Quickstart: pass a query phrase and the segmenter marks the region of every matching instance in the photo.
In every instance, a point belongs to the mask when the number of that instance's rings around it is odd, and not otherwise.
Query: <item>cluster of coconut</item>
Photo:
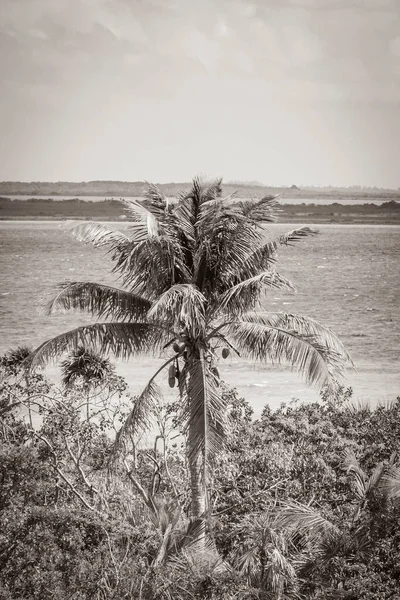
[[[179,381],[180,372],[178,363],[177,359],[176,362],[169,367],[168,375],[168,379],[169,387],[174,388],[176,381]],[[185,348],[185,344],[180,345],[176,341],[173,345],[173,350],[178,354],[182,354]],[[230,348],[223,347],[221,354],[223,359],[227,359],[230,354]],[[219,379],[219,374],[217,369],[214,370]]]

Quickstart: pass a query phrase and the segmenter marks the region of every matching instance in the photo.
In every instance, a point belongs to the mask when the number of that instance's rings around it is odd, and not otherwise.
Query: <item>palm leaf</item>
[[[278,204],[277,199],[278,195],[267,195],[257,200],[245,200],[238,203],[237,208],[243,216],[245,216],[248,222],[250,221],[256,225],[274,222],[276,221],[276,208]]]
[[[126,445],[126,440],[129,438],[136,440],[138,436],[149,430],[152,422],[152,418],[156,412],[156,408],[160,405],[162,398],[162,393],[160,388],[154,381],[153,376],[140,395],[134,399],[134,406],[117,434],[111,455],[111,460],[115,460]]]
[[[184,429],[188,437],[188,455],[189,461],[195,461],[200,454],[203,458],[203,471],[205,478],[210,465],[223,448],[224,433],[226,421],[226,407],[218,387],[218,382],[209,365],[201,355],[201,359],[192,359],[189,364],[187,383],[187,404],[183,414]]]
[[[241,354],[257,361],[265,361],[270,360],[274,363],[285,363],[299,371],[306,378],[307,382],[314,384],[320,388],[327,384],[334,384],[336,378],[342,377],[343,369],[343,363],[341,355],[318,341],[315,337],[311,336],[296,334],[290,331],[286,331],[262,324],[235,320],[228,323],[222,328],[222,332],[229,338],[233,340]]]
[[[290,245],[294,242],[298,241],[308,236],[318,234],[318,231],[305,226],[291,231],[280,236],[276,239],[264,242],[249,255],[248,260],[248,269],[257,270],[265,269],[270,263],[274,261],[280,245]]]
[[[183,328],[191,333],[194,338],[204,332],[205,326],[205,309],[206,299],[196,287],[191,284],[180,284],[171,287],[159,297],[148,312],[148,319],[163,320],[169,324],[175,326],[178,330]]]
[[[150,300],[154,301],[171,286],[180,283],[187,283],[191,276],[186,267],[180,246],[175,240],[164,237],[154,237],[125,248],[115,255],[115,261],[114,272],[120,274],[124,285],[134,293],[145,297]]]
[[[97,323],[92,325],[82,326],[57,336],[41,344],[26,360],[26,364],[32,368],[43,365],[49,361],[60,356],[65,352],[83,346],[95,350],[102,355],[113,353],[116,358],[126,359],[131,356],[150,352],[154,353],[162,348],[165,343],[168,333],[158,324],[136,323]]]
[[[380,489],[382,486],[382,482],[385,470],[385,466],[383,462],[377,464],[367,482],[365,492],[366,496],[370,496]]]
[[[275,288],[293,291],[295,290],[290,281],[273,271],[265,271],[255,276],[240,282],[222,294],[219,300],[219,307],[221,311],[226,311],[227,314],[234,315],[242,313],[250,308],[253,308],[259,304],[261,293],[267,288],[273,287]]]
[[[77,240],[92,244],[97,247],[108,245],[116,248],[129,242],[130,238],[125,234],[105,224],[93,222],[88,222],[74,227],[71,232]]]
[[[49,315],[58,309],[87,311],[91,314],[100,317],[111,318],[117,320],[131,320],[143,319],[151,306],[151,302],[139,296],[123,290],[107,286],[89,282],[68,282],[59,285],[60,291],[44,308],[44,314]]]
[[[354,366],[351,358],[338,336],[330,329],[311,318],[289,313],[269,313],[249,312],[241,315],[241,319],[245,321],[264,324],[264,325],[286,330],[298,334],[305,336],[311,336],[318,340],[318,341],[343,357],[343,361],[348,363],[348,366]]]
[[[318,235],[319,231],[311,228],[307,226],[300,227],[302,228],[297,228],[278,237],[278,239],[274,242],[278,245],[293,245],[293,243],[311,235]]]
[[[283,508],[279,513],[277,517],[277,524],[284,528],[293,528],[308,535],[310,539],[317,539],[322,537],[326,531],[339,532],[338,528],[311,507],[294,501],[283,503]]]
[[[346,469],[347,473],[351,475],[353,481],[356,494],[359,500],[363,500],[366,496],[368,492],[369,487],[366,475],[360,466],[358,461],[354,453],[353,449],[349,448],[344,451],[343,466]]]
[[[168,208],[169,203],[167,198],[157,185],[150,183],[146,182],[147,186],[145,197],[150,207],[150,211],[157,217],[164,217],[165,212]]]
[[[158,221],[154,214],[144,206],[134,199],[125,199],[123,202],[131,220],[129,228],[130,232],[133,232],[133,236],[131,235],[132,239],[137,242],[153,237],[158,237],[159,233],[159,226]]]
[[[115,375],[115,368],[109,360],[100,356],[99,354],[89,351],[84,346],[80,346],[72,351],[60,365],[62,374],[61,381],[66,388],[72,387],[75,383],[81,379],[89,386],[94,387],[107,381],[107,379]]]
[[[384,489],[389,498],[397,499],[400,498],[400,467],[393,465],[389,467],[388,473],[383,478]]]

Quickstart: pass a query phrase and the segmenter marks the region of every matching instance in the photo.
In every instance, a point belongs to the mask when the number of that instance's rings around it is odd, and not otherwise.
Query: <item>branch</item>
[[[133,474],[125,458],[123,462],[129,479],[139,493],[147,507],[155,514],[157,514],[157,509],[152,498],[147,494],[143,487]]]
[[[81,466],[78,458],[74,455],[66,438],[64,437],[65,442],[67,450],[71,458],[81,477],[83,481],[90,491],[95,493],[99,495],[99,491],[90,483],[85,474]]]
[[[50,451],[53,457],[53,467],[59,475],[68,486],[73,493],[74,493],[87,509],[91,511],[101,515],[101,512],[97,510],[93,505],[92,507],[69,480],[59,467],[56,455],[54,450],[52,446],[48,440],[44,437],[38,434],[33,430],[32,431],[33,435],[40,440],[46,444]]]

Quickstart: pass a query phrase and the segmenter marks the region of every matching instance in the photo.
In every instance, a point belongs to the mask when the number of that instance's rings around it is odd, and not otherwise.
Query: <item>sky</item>
[[[200,173],[230,181],[258,181],[268,185],[315,185],[400,187],[400,0],[0,0],[0,180],[34,181],[145,180],[156,182],[183,182]]]

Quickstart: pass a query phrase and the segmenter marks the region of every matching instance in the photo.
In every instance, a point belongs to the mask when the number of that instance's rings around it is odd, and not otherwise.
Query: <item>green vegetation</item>
[[[5,600],[130,599],[154,600],[230,599],[310,599],[345,598],[352,600],[397,599],[400,575],[400,468],[396,462],[400,446],[400,399],[374,410],[349,404],[350,391],[341,390],[315,404],[290,403],[273,412],[267,406],[260,419],[253,422],[249,405],[232,390],[222,385],[224,402],[227,408],[228,443],[215,461],[209,493],[210,508],[208,523],[213,536],[201,560],[193,548],[194,526],[188,518],[191,494],[184,446],[175,435],[175,405],[159,404],[157,415],[157,437],[153,443],[125,449],[116,465],[113,461],[113,436],[136,399],[130,397],[122,380],[111,374],[100,389],[90,391],[90,420],[86,416],[86,392],[84,385],[58,389],[37,373],[28,376],[7,356],[0,360],[1,383],[0,390],[0,480],[0,598]],[[18,411],[22,407],[40,413],[41,421],[33,431]]]
[[[298,223],[306,221],[314,223],[364,223],[395,224],[400,222],[400,197],[385,202],[381,205],[371,204],[367,197],[354,198],[354,204],[346,205],[337,202],[341,199],[336,196],[326,198],[326,204],[310,204],[310,198],[305,199],[305,203],[293,205],[285,204],[280,204],[280,221],[285,222]],[[0,197],[0,220],[18,219],[53,220],[60,220],[69,219],[119,221],[124,220],[127,216],[120,201],[112,199],[101,201],[75,199],[58,200],[38,198],[32,198],[28,200],[12,200]]]
[[[144,205],[133,200],[125,202],[132,221],[124,234],[101,223],[83,223],[74,230],[79,239],[108,249],[124,290],[90,282],[74,282],[63,285],[46,310],[81,310],[98,317],[102,322],[80,327],[45,342],[37,349],[19,348],[1,358],[0,416],[2,445],[0,507],[3,526],[0,535],[0,599],[135,598],[144,599],[235,598],[250,599],[395,598],[399,575],[399,468],[397,464],[400,401],[374,411],[349,407],[350,392],[338,386],[345,365],[352,364],[340,341],[327,327],[300,315],[260,312],[262,295],[271,288],[292,289],[292,285],[275,270],[279,246],[293,244],[316,232],[306,226],[270,240],[264,226],[274,220],[274,197],[233,203],[222,195],[221,181],[207,183],[195,178],[191,189],[172,205],[157,187],[150,185]],[[258,361],[288,364],[321,390],[321,403],[309,405],[290,404],[272,412],[266,407],[259,421],[251,421],[251,407],[220,380],[217,362],[232,353]],[[138,397],[133,398],[105,355],[110,352],[118,358],[130,358],[142,353],[162,354],[164,362]],[[60,390],[44,378],[37,368],[65,353]],[[166,403],[155,378],[167,371],[169,387],[178,387],[175,401]],[[20,416],[23,409],[29,412],[28,426]]]

